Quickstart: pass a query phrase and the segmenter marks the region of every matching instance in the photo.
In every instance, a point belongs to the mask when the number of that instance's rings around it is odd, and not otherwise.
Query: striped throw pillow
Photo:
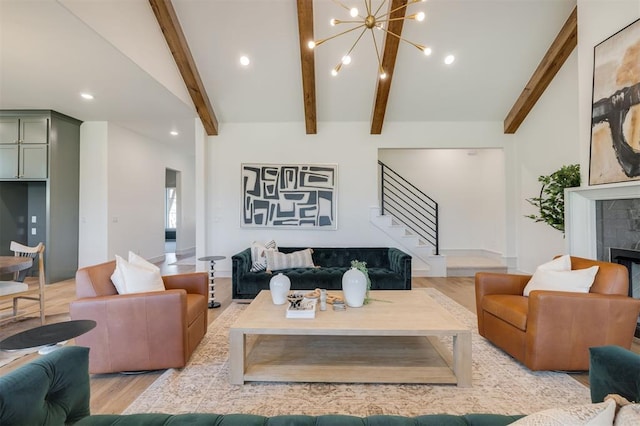
[[[266,270],[267,268],[266,251],[277,251],[277,245],[274,239],[270,241],[264,244],[259,242],[254,241],[251,245],[251,259],[252,265],[250,269],[251,272],[258,272]]]
[[[290,253],[284,253],[276,251],[266,251],[267,267],[267,272],[293,268],[311,268],[315,267],[312,257],[313,250],[309,248],[309,249],[302,250]]]

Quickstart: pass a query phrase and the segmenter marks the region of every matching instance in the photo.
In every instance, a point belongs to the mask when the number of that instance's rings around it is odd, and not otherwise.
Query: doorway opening
[[[165,222],[165,253],[176,253],[177,233],[178,226],[177,221],[179,212],[178,191],[178,171],[167,168],[165,174],[165,210],[164,214]]]

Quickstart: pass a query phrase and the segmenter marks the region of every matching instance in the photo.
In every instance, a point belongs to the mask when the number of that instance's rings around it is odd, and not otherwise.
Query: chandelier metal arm
[[[391,10],[384,14],[379,16],[378,18],[383,18],[392,14],[395,12],[407,7],[412,4],[423,1],[421,0],[411,0],[413,1],[409,1],[403,5],[400,6],[392,10]],[[386,0],[382,2],[384,3],[383,4],[387,1]],[[400,19],[404,19],[406,18],[402,18]]]
[[[336,4],[342,7],[348,11],[350,11],[350,9],[349,7],[345,5],[341,2],[337,0],[332,0],[334,4]]]
[[[362,24],[361,25],[351,28],[340,33],[339,33],[327,38],[318,40],[314,42],[316,46],[320,46],[319,45],[328,41],[335,38],[353,31],[360,28],[365,27],[365,26],[366,25]]]
[[[403,41],[415,47],[419,50],[424,51],[425,48],[426,47],[410,41],[393,32],[388,30],[384,28],[380,28],[387,33],[387,34],[392,35],[397,38],[401,41]]]
[[[377,16],[377,15],[382,8],[386,2],[386,0],[385,0],[381,2],[377,10],[371,15]],[[381,17],[384,16],[383,14]]]
[[[379,76],[384,79],[386,76],[384,69],[383,69],[381,60],[380,56],[377,42],[375,36],[375,35],[372,30],[371,33],[377,58],[379,70]]]
[[[350,55],[350,54],[353,50],[364,34],[366,32],[367,28],[364,28],[351,47],[346,54],[346,56]]]

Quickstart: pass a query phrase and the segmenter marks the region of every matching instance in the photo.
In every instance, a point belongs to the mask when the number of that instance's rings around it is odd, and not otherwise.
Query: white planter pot
[[[345,303],[350,307],[360,307],[364,304],[367,288],[367,283],[366,276],[359,270],[353,267],[351,269],[344,273],[342,280],[342,287]]]
[[[287,300],[287,296],[290,290],[290,279],[286,276],[281,273],[279,273],[272,277],[269,284],[270,290],[271,295],[273,303],[277,305],[283,305]]]

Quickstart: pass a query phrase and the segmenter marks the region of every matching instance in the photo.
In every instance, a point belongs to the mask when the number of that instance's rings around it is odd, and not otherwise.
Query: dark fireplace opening
[[[640,251],[627,249],[615,248],[611,247],[610,250],[610,261],[612,262],[621,264],[627,267],[629,275],[629,296],[640,300]],[[640,338],[640,316],[636,324],[635,337]]]

